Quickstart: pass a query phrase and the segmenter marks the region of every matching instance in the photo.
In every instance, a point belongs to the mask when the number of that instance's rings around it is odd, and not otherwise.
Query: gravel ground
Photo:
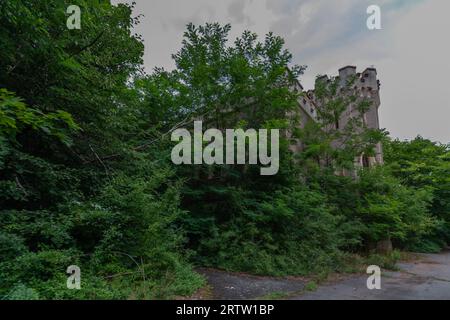
[[[397,264],[401,271],[395,272],[383,272],[381,279],[381,290],[371,290],[367,289],[366,282],[368,276],[353,276],[333,284],[321,286],[315,291],[292,297],[290,299],[299,300],[450,300],[450,251],[439,254],[421,254],[418,261]]]
[[[418,254],[419,259],[413,262],[398,263],[400,271],[396,272],[388,271],[383,271],[381,280],[382,290],[369,290],[366,285],[368,275],[344,275],[337,280],[327,284],[321,285],[315,291],[311,292],[304,290],[308,280],[303,278],[285,278],[261,277],[238,273],[232,273],[210,269],[203,269],[197,270],[207,278],[209,285],[209,289],[206,294],[198,297],[200,299],[208,298],[222,300],[252,300],[264,298],[282,298],[296,300],[426,300],[430,299],[445,300],[450,300],[450,250],[439,254]]]
[[[238,273],[232,273],[209,269],[201,269],[197,270],[206,277],[211,288],[211,298],[223,300],[250,300],[255,299],[286,296],[301,292],[305,287],[307,280],[300,278],[283,278],[261,277]]]

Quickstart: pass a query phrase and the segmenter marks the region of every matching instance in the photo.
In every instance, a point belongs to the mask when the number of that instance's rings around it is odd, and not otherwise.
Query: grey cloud
[[[228,14],[233,23],[234,22],[241,24],[244,23],[252,24],[251,20],[249,16],[245,14],[244,10],[247,3],[247,1],[245,0],[236,0],[232,2],[231,2],[229,6],[228,7]]]

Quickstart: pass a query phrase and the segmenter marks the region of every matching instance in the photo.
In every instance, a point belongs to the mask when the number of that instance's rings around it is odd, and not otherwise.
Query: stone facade
[[[327,76],[322,76],[316,80],[329,82],[332,80],[338,80],[341,88],[345,87],[348,80],[355,77],[354,83],[352,84],[353,88],[349,88],[353,94],[362,99],[366,99],[371,102],[369,109],[363,116],[363,121],[368,128],[376,129],[380,129],[378,110],[380,106],[380,82],[377,78],[377,72],[375,68],[368,68],[358,74],[355,66],[347,66],[340,69],[338,76],[331,78]],[[308,121],[320,121],[317,115],[317,111],[321,107],[319,102],[315,95],[314,90],[310,90],[300,97],[298,102],[301,121],[299,125],[302,129]],[[376,145],[375,156],[369,156],[361,155],[355,159],[356,166],[363,167],[367,167],[379,164],[383,164],[383,153],[381,143]],[[339,120],[335,125],[334,129],[344,128],[351,117],[361,116],[359,112],[355,110],[354,105],[349,104]],[[300,141],[291,147],[294,152],[302,150],[302,144]],[[304,89],[298,81],[293,88],[299,92],[304,92]]]

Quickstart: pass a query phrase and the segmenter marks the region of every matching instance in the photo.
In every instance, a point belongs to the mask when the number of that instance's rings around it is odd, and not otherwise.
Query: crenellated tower
[[[371,102],[367,111],[362,115],[365,126],[372,129],[380,129],[379,116],[378,112],[380,105],[380,82],[377,77],[377,70],[372,67],[366,68],[363,72],[357,73],[357,68],[354,66],[347,66],[339,69],[339,76],[330,77],[326,75],[317,78],[316,85],[320,82],[330,83],[335,80],[339,83],[338,95],[351,94],[361,100],[363,99]],[[308,121],[320,121],[317,110],[321,109],[321,102],[316,98],[314,90],[309,90],[299,98],[300,116],[301,120],[300,127],[304,127]],[[383,164],[383,153],[381,143],[376,145],[375,156],[368,156],[363,154],[355,159],[356,166],[365,167],[369,167],[378,164]],[[348,105],[339,120],[334,125],[334,129],[343,129],[351,118],[362,116],[353,103]],[[294,151],[300,151],[303,143],[299,142],[291,148]],[[296,90],[303,92],[303,88],[300,83],[296,83]]]

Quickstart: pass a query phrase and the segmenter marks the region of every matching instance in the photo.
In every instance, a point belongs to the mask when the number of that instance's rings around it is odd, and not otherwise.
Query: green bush
[[[253,199],[243,192],[236,190],[241,197],[235,199],[235,207],[240,206],[241,210],[233,212],[225,221],[211,221],[210,228],[206,234],[202,234],[198,245],[195,249],[200,256],[203,264],[228,270],[245,271],[260,274],[283,275],[300,275],[333,268],[339,254],[340,235],[336,227],[339,220],[330,213],[325,203],[325,199],[320,193],[299,187],[294,189],[284,189],[276,192],[271,196],[266,196],[262,199]]]
[[[420,240],[425,236],[431,233],[433,229],[438,223],[430,214],[429,209],[432,198],[431,192],[425,188],[419,190],[402,185],[398,180],[391,176],[387,169],[382,167],[375,167],[375,168],[361,171],[359,176],[358,185],[358,191],[360,195],[360,200],[358,210],[358,214],[362,222],[367,228],[363,238],[369,243],[375,243],[382,240],[391,239],[399,248],[404,248]]]
[[[3,212],[0,221],[3,230],[10,230],[10,234],[0,234],[0,247],[4,258],[0,263],[0,295],[15,297],[21,292],[34,292],[42,299],[84,299],[167,298],[176,295],[186,295],[191,293],[203,284],[204,279],[195,273],[187,262],[188,256],[183,256],[179,253],[183,242],[183,233],[173,224],[181,212],[178,206],[178,192],[176,186],[168,186],[161,194],[154,190],[164,188],[147,176],[140,179],[122,176],[114,179],[104,189],[98,197],[89,202],[69,205],[64,215],[59,215],[49,212],[42,212],[31,216],[24,212]],[[82,290],[67,290],[66,285],[67,275],[65,271],[69,265],[79,265],[82,272]],[[26,286],[20,290],[15,287],[20,285]]]
[[[426,189],[430,191],[433,196],[429,210],[431,214],[438,222],[433,229],[427,236],[423,238],[423,243],[415,243],[411,245],[411,250],[415,250],[429,252],[435,252],[439,248],[445,248],[450,241],[450,149],[449,145],[433,142],[419,136],[412,141],[389,140],[385,141],[384,146],[386,163],[395,177],[400,180],[402,184],[419,190]]]

